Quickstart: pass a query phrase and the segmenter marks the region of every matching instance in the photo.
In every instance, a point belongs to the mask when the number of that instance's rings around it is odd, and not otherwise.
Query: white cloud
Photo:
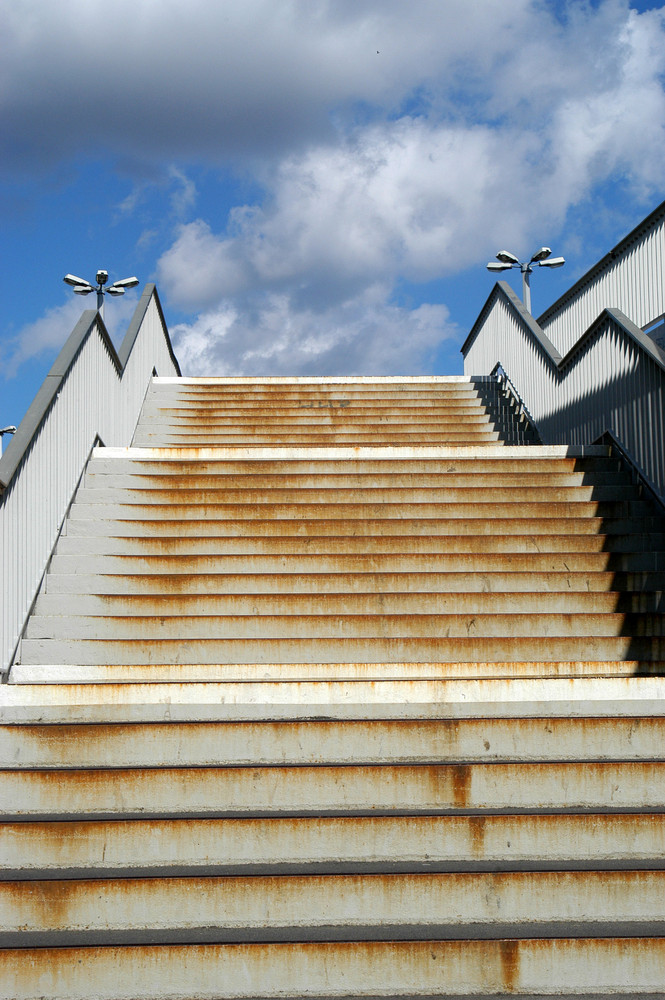
[[[82,311],[86,308],[94,307],[94,294],[92,306],[84,299],[72,296],[65,303],[47,310],[40,318],[24,326],[15,336],[8,338],[2,343],[0,353],[0,372],[5,379],[13,378],[24,363],[29,360],[48,353],[56,354],[63,346],[81,316]],[[106,326],[116,346],[125,329],[137,303],[138,297],[136,293],[126,293],[124,297],[114,299],[110,308],[106,310]]]
[[[241,3],[192,0],[186,6],[167,0],[116,0],[111,9],[99,0],[23,0],[19,7],[6,2],[0,13],[4,48],[0,82],[3,99],[0,120],[9,166],[15,153],[24,170],[31,160],[37,170],[57,158],[100,148],[150,161],[187,156],[222,162],[234,157],[281,153],[332,137],[331,114],[345,121],[353,118],[358,102],[381,111],[397,111],[415,91],[442,94],[446,87],[480,79],[480,90],[487,91],[489,73],[550,20],[533,0],[471,0],[353,0],[245,0]]]
[[[619,173],[624,173],[639,192],[645,193],[662,183],[665,152],[665,95],[662,81],[665,70],[665,19],[662,12],[654,11],[639,16],[633,11],[621,26],[612,55],[612,75],[605,78],[605,87],[576,94],[563,102],[554,115],[551,144],[556,153],[555,182],[571,192],[571,200],[580,198],[598,181]]]
[[[176,217],[180,218],[188,214],[195,204],[197,195],[197,189],[195,183],[186,176],[184,172],[175,166],[171,165],[168,172],[170,180],[174,182],[176,186],[170,197],[172,211]]]
[[[401,278],[420,283],[482,263],[501,244],[528,253],[534,240],[556,239],[571,208],[618,174],[638,198],[661,189],[665,139],[665,27],[663,10],[632,13],[627,0],[592,3],[519,0],[245,0],[241,4],[208,0],[116,0],[111,19],[100,0],[27,0],[0,10],[7,55],[0,70],[1,118],[9,168],[15,152],[25,170],[101,147],[136,165],[136,187],[119,209],[126,218],[143,207],[147,184],[162,185],[162,219],[142,219],[138,244],[145,248],[177,220],[177,229],[155,266],[164,298],[197,318],[173,328],[185,371],[394,371],[424,366],[437,340],[454,334],[445,306],[397,307],[394,290]],[[231,208],[225,225],[194,184],[191,166],[239,166],[262,194]]]
[[[68,299],[64,304],[50,309],[40,318],[24,327],[20,332],[3,343],[0,355],[0,367],[5,378],[11,378],[15,376],[22,363],[45,352],[60,348],[80,317],[81,311],[81,300]]]
[[[199,316],[194,323],[174,326],[171,333],[183,373],[194,376],[214,372],[218,375],[353,374],[419,373],[431,370],[433,355],[440,341],[460,335],[443,305],[424,305],[412,311],[386,303],[387,289],[378,286],[366,289],[358,296],[320,312],[297,307],[285,293],[264,295],[243,310],[226,303]]]
[[[419,282],[463,270],[504,244],[527,251],[544,230],[554,238],[571,207],[619,169],[641,190],[662,183],[665,117],[662,75],[665,65],[665,31],[661,11],[638,16],[617,0],[594,9],[584,4],[568,6],[569,20],[555,23],[539,3],[521,4],[526,25],[538,14],[550,30],[527,35],[514,17],[496,21],[494,5],[463,5],[488,21],[472,30],[470,16],[461,16],[454,39],[470,61],[463,69],[448,49],[452,65],[436,73],[425,60],[420,79],[429,83],[428,113],[410,113],[348,128],[341,117],[334,136],[288,153],[260,173],[266,194],[262,202],[233,208],[224,231],[216,234],[203,217],[180,227],[173,243],[158,262],[158,279],[170,302],[184,309],[205,309],[196,321],[177,330],[185,360],[201,372],[224,363],[237,372],[266,372],[286,358],[290,371],[324,370],[328,356],[345,370],[398,370],[406,354],[390,349],[374,333],[359,335],[370,328],[370,307],[403,346],[414,337],[414,329],[427,329],[418,358],[431,349],[434,328],[444,335],[447,317],[436,311],[425,320],[391,305],[392,288],[400,277]],[[391,24],[393,44],[401,26],[399,4],[343,6],[336,23]],[[451,114],[450,83],[464,83],[457,115]],[[437,25],[435,8],[423,3],[431,30]],[[347,342],[340,330],[345,322],[353,332]],[[474,98],[473,114],[463,103]],[[334,21],[330,8],[318,7]]]
[[[227,233],[216,236],[202,218],[182,227],[173,245],[158,262],[158,275],[173,304],[187,308],[259,289],[299,289],[299,297],[342,299],[377,281],[394,280],[398,272],[417,282],[456,271],[474,261],[502,220],[513,214],[509,235],[520,236],[527,223],[519,208],[522,197],[517,177],[506,193],[503,168],[508,169],[512,155],[522,163],[535,143],[530,135],[498,134],[486,127],[463,128],[429,124],[423,119],[406,119],[358,130],[349,140],[335,147],[321,146],[285,160],[279,167],[271,196],[264,205],[239,207],[232,212]]]

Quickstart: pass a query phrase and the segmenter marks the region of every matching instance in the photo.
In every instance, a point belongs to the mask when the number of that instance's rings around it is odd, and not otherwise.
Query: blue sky
[[[174,0],[0,0],[4,55],[0,76],[0,129],[4,146],[0,172],[4,252],[0,280],[0,424],[18,423],[88,300],[73,295],[61,281],[66,271],[91,278],[101,266],[115,279],[136,274],[142,282],[156,281],[184,374],[461,373],[459,347],[494,282],[485,265],[503,246],[525,257],[544,242],[568,260],[563,270],[535,273],[531,292],[536,316],[665,197],[665,5],[625,0],[503,0],[191,0],[187,6]],[[121,339],[139,292],[107,302],[106,319],[114,338]],[[519,292],[520,275],[509,276]]]

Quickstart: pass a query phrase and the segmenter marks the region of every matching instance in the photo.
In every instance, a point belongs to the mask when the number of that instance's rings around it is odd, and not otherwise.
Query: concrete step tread
[[[289,385],[300,386],[366,385],[373,384],[399,387],[405,385],[431,384],[441,386],[469,385],[492,383],[492,378],[464,375],[326,375],[322,376],[306,375],[304,376],[207,376],[203,377],[163,376],[154,376],[150,384],[150,391],[158,393],[170,388],[182,389],[187,392],[206,391],[219,386],[230,387],[236,386],[250,392],[253,387],[276,388]]]
[[[414,572],[434,571],[490,574],[509,571],[535,574],[548,572],[561,573],[603,572],[612,570],[658,572],[665,570],[665,553],[659,552],[468,552],[354,552],[310,553],[306,551],[249,554],[245,553],[183,554],[174,553],[110,555],[100,554],[79,555],[55,554],[50,563],[50,578],[76,573],[81,569],[87,574],[139,574],[143,573],[181,575],[226,573],[235,574],[309,573]]]
[[[521,446],[521,456],[514,455],[516,449],[503,445],[512,454],[506,457],[501,449],[492,449],[492,455],[477,454],[478,449],[426,449],[436,454],[421,455],[422,449],[409,449],[407,457],[402,454],[405,449],[394,449],[388,455],[389,448],[360,458],[354,450],[344,457],[326,457],[319,454],[296,457],[237,457],[225,454],[200,458],[189,450],[183,455],[180,448],[174,456],[169,450],[95,448],[86,469],[91,474],[185,475],[257,475],[269,477],[277,475],[312,476],[424,475],[428,474],[445,475],[456,474],[523,475],[527,473],[594,476],[598,474],[623,478],[618,461],[608,456],[572,457],[558,455],[532,456],[534,447]]]
[[[398,637],[469,638],[505,637],[515,639],[534,636],[539,638],[639,636],[644,637],[665,636],[665,614],[650,613],[542,612],[536,614],[525,614],[519,611],[490,613],[467,611],[463,613],[426,613],[411,611],[400,613],[358,613],[346,614],[334,609],[322,609],[315,614],[272,611],[257,616],[250,608],[247,613],[205,614],[194,615],[182,614],[90,615],[76,614],[74,606],[70,615],[31,615],[25,634],[26,639],[150,640],[154,639],[207,640],[295,638],[299,640],[333,638],[345,639]]]
[[[634,487],[627,485],[587,485],[547,486],[536,483],[507,486],[479,486],[470,481],[465,486],[416,487],[351,487],[322,485],[318,487],[283,487],[272,485],[265,488],[246,486],[231,487],[220,484],[200,489],[182,485],[164,488],[159,486],[139,487],[83,486],[76,492],[76,506],[88,504],[192,505],[201,504],[265,504],[294,503],[351,504],[355,502],[371,503],[435,503],[439,502],[484,503],[548,503],[598,501],[629,501],[635,497]]]
[[[100,519],[135,520],[163,519],[200,520],[204,517],[248,521],[282,519],[307,520],[356,519],[362,521],[373,519],[406,518],[476,520],[515,518],[574,518],[595,517],[621,519],[652,518],[652,507],[648,502],[639,500],[611,501],[581,499],[576,501],[550,502],[519,501],[516,497],[514,501],[478,502],[437,502],[367,503],[363,502],[275,503],[238,504],[219,502],[203,504],[166,503],[73,504],[69,516],[70,520],[90,518]]]
[[[656,519],[613,519],[588,516],[581,518],[540,517],[536,518],[495,518],[485,521],[477,517],[466,521],[457,518],[433,517],[376,518],[366,520],[335,518],[307,519],[267,518],[262,521],[212,516],[187,520],[166,517],[160,520],[135,518],[129,521],[110,517],[106,516],[70,519],[65,524],[63,538],[84,537],[115,538],[182,538],[201,539],[247,537],[251,538],[266,537],[299,538],[305,543],[308,537],[346,536],[359,538],[364,537],[418,535],[455,537],[494,538],[530,536],[553,538],[562,535],[572,538],[582,535],[605,537],[610,548],[617,536],[625,538],[628,545],[635,539],[638,548],[642,539],[655,538],[658,545],[662,526]]]
[[[76,572],[47,575],[45,585],[47,594],[83,594],[206,595],[224,592],[230,594],[331,594],[384,594],[404,592],[419,593],[463,593],[586,592],[652,592],[665,590],[665,572],[572,571],[494,571],[490,573],[426,570],[398,571],[332,572],[330,568],[312,572],[210,572],[184,573],[144,572],[87,573],[79,566]]]
[[[123,447],[95,447],[92,452],[92,459],[108,459],[119,458],[166,462],[221,460],[239,461],[246,457],[258,461],[288,461],[307,460],[337,461],[348,459],[356,461],[368,460],[455,459],[483,459],[529,461],[533,459],[568,459],[596,457],[610,458],[610,448],[605,445],[518,445],[512,446],[498,444],[478,446],[438,446],[424,445],[417,447],[390,447],[361,449],[336,447],[324,448],[303,453],[298,448],[291,445],[267,447],[259,451],[242,448],[181,448],[175,449]]]
[[[621,635],[609,636],[483,636],[442,638],[436,635],[408,636],[378,634],[367,637],[279,637],[193,638],[127,638],[123,639],[45,638],[22,639],[18,661],[25,663],[125,664],[176,663],[208,663],[277,662],[281,661],[307,663],[316,662],[382,661],[389,662],[447,660],[463,662],[523,660],[601,660],[636,659],[644,663],[649,671],[651,662],[665,659],[665,639],[657,637]]]
[[[524,614],[528,613],[569,614],[645,613],[665,610],[664,591],[629,593],[613,591],[599,592],[548,592],[546,596],[536,592],[516,593],[499,592],[423,593],[283,594],[276,593],[234,594],[221,591],[204,595],[174,595],[118,594],[112,595],[80,594],[74,603],[69,595],[41,593],[32,612],[38,616],[98,615],[109,617],[157,616],[162,617],[188,615],[192,617],[229,614],[245,615],[284,614],[341,614],[352,615],[413,613],[422,615],[439,614]]]
[[[665,676],[644,676],[639,669],[635,676],[594,678],[580,677],[559,679],[555,677],[434,679],[415,681],[325,681],[218,683],[99,683],[7,684],[0,686],[0,723],[8,725],[138,723],[228,721],[268,721],[410,719],[518,718],[659,717],[665,716]]]
[[[259,761],[265,766],[308,765],[514,763],[604,761],[665,761],[665,716],[655,717],[558,718],[410,719],[359,721],[209,722],[97,725],[40,724],[29,726],[0,725],[0,768],[79,769],[83,760],[87,768],[120,768],[252,766]]]
[[[476,872],[572,870],[663,869],[665,862],[665,824],[661,813],[549,814],[526,813],[510,815],[425,815],[235,819],[79,820],[72,822],[5,822],[1,828],[0,879],[29,879],[215,875],[236,875],[387,872]]]
[[[166,945],[159,950],[159,961],[152,945],[118,947],[13,949],[0,952],[0,1000],[26,1000],[62,997],[62,983],[66,983],[68,1000],[117,1000],[129,996],[138,999],[209,997],[218,1000],[242,997],[325,998],[366,995],[370,983],[373,997],[404,996],[477,997],[491,989],[492,996],[522,995],[529,1000],[551,989],[555,979],[558,997],[594,1000],[607,996],[628,1000],[647,993],[656,998],[665,980],[665,938],[559,938],[544,940],[328,942],[248,944]]]
[[[601,872],[432,873],[343,875],[298,875],[127,879],[0,882],[0,947],[37,947],[105,944],[250,941],[334,941],[462,939],[507,936],[515,938],[614,936],[653,936],[665,933],[665,871]]]
[[[511,553],[629,553],[665,551],[665,534],[657,535],[647,533],[630,535],[558,534],[552,535],[533,533],[518,534],[462,535],[426,532],[409,534],[403,524],[401,533],[390,534],[388,530],[375,534],[303,534],[298,524],[291,524],[290,532],[269,534],[252,533],[253,522],[249,522],[243,534],[224,536],[192,535],[132,536],[88,535],[62,535],[58,541],[55,551],[57,555],[170,555],[195,556],[229,554],[334,554],[405,553],[409,554],[464,553],[475,552],[483,555],[496,552]]]
[[[401,430],[440,430],[449,426],[470,429],[487,426],[494,422],[483,408],[457,408],[452,413],[442,409],[435,416],[429,408],[406,413],[401,410],[373,411],[368,413],[344,407],[325,407],[311,408],[302,407],[278,414],[271,409],[250,411],[197,410],[179,415],[172,410],[161,410],[149,415],[143,414],[141,427],[145,430],[181,429],[187,431],[196,429],[215,430],[226,428],[253,432],[262,428],[276,428],[281,430],[309,428],[342,429],[346,431],[386,430],[397,433]]]
[[[285,401],[238,400],[234,402],[212,402],[204,403],[176,401],[169,405],[157,398],[147,398],[141,413],[141,421],[150,422],[175,419],[243,417],[247,418],[261,414],[270,414],[269,419],[310,417],[324,419],[334,419],[338,416],[376,418],[379,422],[399,423],[402,418],[424,416],[431,419],[453,415],[477,417],[487,417],[487,410],[479,397],[446,398],[442,397],[434,399],[424,396],[403,401],[392,401],[387,405],[379,400],[357,398],[351,399],[306,399]]]
[[[440,434],[432,432],[413,434],[371,436],[366,434],[323,433],[310,434],[290,432],[289,437],[293,444],[299,444],[302,448],[341,445],[364,447],[380,447],[392,443],[396,445],[423,444],[437,442],[471,446],[477,444],[497,442],[501,440],[498,432],[478,432]],[[273,443],[282,443],[284,434],[265,434],[195,433],[176,433],[154,434],[137,431],[134,441],[139,446],[149,447],[152,443],[158,448],[233,446],[251,448],[262,448]]]
[[[524,763],[332,765],[264,766],[258,763],[240,767],[192,767],[35,770],[0,770],[0,819],[5,820],[103,819],[231,817],[414,814],[477,814],[566,813],[663,812],[665,800],[665,761],[591,762]]]
[[[534,472],[531,485],[526,470],[512,472],[467,470],[444,472],[405,471],[385,472],[279,472],[254,473],[250,470],[240,473],[227,472],[201,473],[194,470],[170,472],[167,465],[160,471],[142,471],[138,462],[134,472],[110,471],[98,472],[87,470],[83,485],[86,490],[107,489],[173,490],[183,488],[189,490],[222,489],[359,489],[409,489],[474,487],[479,488],[495,487],[508,488],[529,486],[552,487],[582,487],[630,485],[627,478],[610,472],[589,473],[583,471],[561,472]]]
[[[633,677],[637,675],[665,676],[665,660],[642,661],[626,659],[622,660],[576,661],[537,661],[426,663],[249,663],[235,664],[230,663],[114,665],[57,663],[14,663],[8,683],[19,684],[92,683],[181,683],[278,681],[282,682],[323,681],[327,682],[364,681],[384,682],[406,680],[413,682],[431,679],[449,681],[457,679],[578,678]]]

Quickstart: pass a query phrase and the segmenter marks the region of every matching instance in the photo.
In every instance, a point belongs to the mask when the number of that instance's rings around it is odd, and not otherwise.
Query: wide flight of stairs
[[[606,448],[505,444],[520,439],[487,382],[456,378],[154,379],[131,449],[96,449],[75,498],[7,684],[0,689],[0,997],[120,1000],[256,997],[665,997],[665,527]]]

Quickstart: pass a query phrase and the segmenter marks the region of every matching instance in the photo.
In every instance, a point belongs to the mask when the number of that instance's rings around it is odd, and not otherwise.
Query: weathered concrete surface
[[[333,875],[203,878],[170,878],[0,882],[0,943],[1,947],[69,945],[253,941],[410,940],[515,937],[655,937],[665,933],[665,871],[649,872],[580,872]]]
[[[9,685],[0,686],[0,723],[39,724],[186,722],[316,719],[440,719],[538,717],[660,717],[665,714],[665,677],[595,677],[492,679],[463,678],[447,681],[324,682],[180,683],[137,683]]]
[[[468,997],[504,995],[598,998],[602,996],[633,997],[643,995],[661,996],[665,973],[665,942],[662,938],[618,939],[538,940],[302,943],[69,948],[0,951],[0,997],[4,1000],[33,1000],[34,996],[50,1000],[140,1000],[209,998],[300,997],[415,996]]]
[[[0,998],[349,997],[665,997],[665,618],[665,530],[654,508],[637,494],[606,447],[511,447],[479,441],[504,434],[503,417],[484,413],[479,388],[467,379],[156,380],[135,439],[161,448],[96,449],[51,564],[11,678],[0,694]]]
[[[0,767],[78,768],[84,760],[88,767],[238,766],[262,761],[264,765],[459,763],[494,762],[665,761],[665,718],[546,718],[407,720],[374,720],[370,726],[365,721],[307,722],[116,724],[112,726],[58,725],[0,726]]]
[[[665,762],[585,763],[572,764],[394,765],[291,767],[197,768],[37,771],[7,770],[0,772],[0,816],[9,819],[23,818],[46,819],[159,816],[170,817],[369,814],[569,812],[657,812],[665,808]]]
[[[152,683],[228,683],[266,681],[284,683],[308,681],[312,682],[367,681],[379,682],[436,680],[537,678],[542,679],[564,678],[577,679],[586,678],[635,677],[640,674],[665,675],[665,660],[652,660],[647,663],[634,660],[556,661],[443,662],[347,663],[243,663],[105,665],[101,664],[16,664],[13,669],[10,684]]]
[[[175,819],[8,823],[0,824],[0,877],[4,879],[40,879],[159,876],[397,872],[661,870],[665,867],[665,824],[662,813],[520,814],[507,815],[432,815],[328,817],[275,817],[255,819]]]
[[[127,664],[166,663],[226,663],[277,662],[368,662],[436,661],[481,662],[520,660],[614,660],[622,658],[638,659],[647,663],[665,660],[665,639],[659,637],[622,635],[616,636],[492,637],[386,636],[374,633],[361,638],[341,636],[319,637],[261,637],[165,639],[78,639],[23,639],[21,649],[22,661],[29,663],[73,662],[83,664],[110,663]]]

